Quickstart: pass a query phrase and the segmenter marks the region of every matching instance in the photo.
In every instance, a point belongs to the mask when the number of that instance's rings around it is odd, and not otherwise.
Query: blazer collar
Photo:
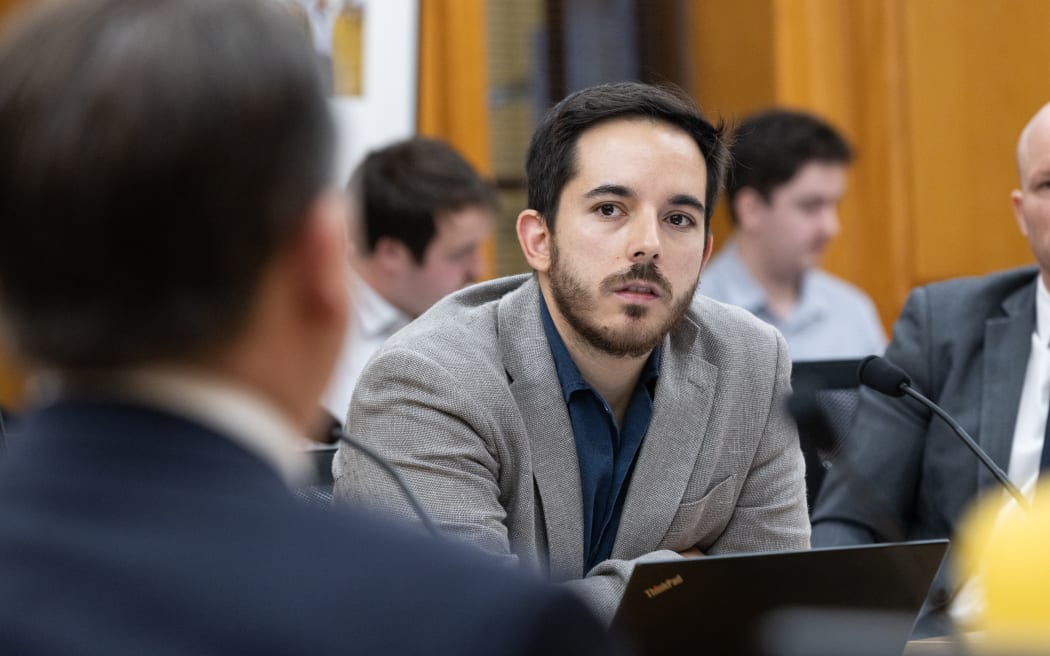
[[[534,276],[501,300],[498,312],[499,341],[510,386],[529,431],[534,479],[543,510],[552,578],[558,580],[584,576],[582,495],[578,460],[570,420],[551,353],[540,321],[538,284]],[[717,367],[703,360],[698,327],[687,315],[664,341],[653,417],[634,468],[612,557],[626,558],[655,549],[669,527],[693,472],[703,443],[718,374]]]
[[[638,456],[625,502],[619,530],[612,554],[614,558],[628,558],[654,550],[668,530],[682,500],[689,480],[697,469],[707,471],[714,467],[714,462],[704,462],[706,451],[704,444],[719,372],[717,366],[704,359],[703,346],[699,326],[686,315],[666,338],[655,395],[652,420]]]
[[[1002,314],[988,319],[985,324],[981,411],[980,416],[980,427],[977,440],[993,460],[1005,469],[1009,463],[1017,412],[1024,381],[1024,364],[1028,359],[1032,334],[1036,318],[1035,298],[1036,282],[1033,277],[1032,282],[1013,292],[1002,303]],[[980,466],[978,478],[980,488],[994,484],[992,474]]]

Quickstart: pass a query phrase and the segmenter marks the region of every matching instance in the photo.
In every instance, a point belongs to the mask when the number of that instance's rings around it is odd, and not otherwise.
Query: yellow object
[[[957,560],[963,577],[978,576],[976,583],[983,596],[983,609],[979,612],[974,629],[984,633],[981,643],[984,649],[993,649],[998,653],[1050,653],[1050,481],[1045,481],[1037,487],[1031,512],[1027,513],[1011,501],[1004,506],[1002,495],[994,494],[982,500],[963,523],[957,544]]]
[[[361,96],[363,92],[363,58],[364,8],[352,2],[345,5],[336,20],[333,29],[332,56],[334,91],[336,96]]]

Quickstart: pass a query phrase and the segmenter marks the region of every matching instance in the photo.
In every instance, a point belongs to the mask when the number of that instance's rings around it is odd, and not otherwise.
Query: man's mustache
[[[665,296],[669,297],[673,296],[670,282],[662,274],[652,261],[644,263],[636,263],[623,272],[609,276],[603,280],[601,287],[605,292],[612,292],[634,281],[643,281],[652,283],[659,287]]]

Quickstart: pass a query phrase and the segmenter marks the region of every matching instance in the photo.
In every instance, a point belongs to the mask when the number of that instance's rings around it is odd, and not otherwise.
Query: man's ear
[[[527,209],[518,214],[516,228],[517,234],[522,251],[527,262],[534,270],[545,273],[549,271],[551,262],[550,252],[552,235],[545,218],[535,210]]]
[[[348,289],[349,273],[348,259],[350,246],[346,213],[346,203],[342,194],[334,191],[318,197],[307,211],[307,216],[302,229],[290,252],[298,274],[298,294],[308,311],[330,316],[346,315],[348,311],[349,293]]]
[[[406,244],[399,240],[383,236],[377,240],[370,256],[371,260],[381,273],[386,276],[392,278],[400,277],[404,272],[416,265],[414,257]]]
[[[1028,239],[1028,229],[1023,210],[1023,192],[1019,190],[1013,190],[1011,193],[1011,205],[1020,231],[1025,238]]]
[[[733,208],[739,230],[752,231],[759,229],[768,204],[754,188],[745,187],[737,192],[733,199]]]
[[[709,230],[706,238],[701,267],[701,271],[704,269],[712,254],[713,250],[713,233]]]

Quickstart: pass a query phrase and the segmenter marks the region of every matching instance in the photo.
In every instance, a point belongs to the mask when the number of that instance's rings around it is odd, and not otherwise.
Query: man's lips
[[[641,281],[634,281],[618,286],[613,290],[616,295],[627,300],[646,302],[658,299],[663,295],[659,286],[652,283]]]

